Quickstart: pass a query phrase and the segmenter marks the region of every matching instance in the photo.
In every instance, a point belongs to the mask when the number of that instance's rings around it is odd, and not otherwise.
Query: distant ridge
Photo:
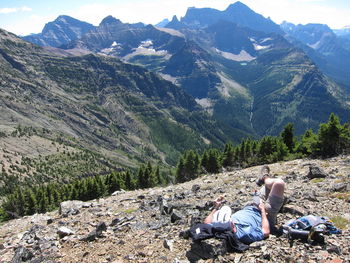
[[[209,25],[214,24],[220,20],[224,20],[236,23],[242,26],[248,27],[255,30],[262,31],[266,33],[281,33],[283,32],[278,25],[269,19],[264,18],[262,15],[256,13],[247,6],[241,2],[237,2],[230,5],[226,10],[222,11],[217,10],[209,8],[195,8],[193,7],[188,9],[186,14],[181,20],[181,22],[190,26],[195,26],[204,27]]]

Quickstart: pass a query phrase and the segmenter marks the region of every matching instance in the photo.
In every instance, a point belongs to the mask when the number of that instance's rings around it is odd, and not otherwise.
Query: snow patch
[[[255,40],[257,39],[251,38],[250,37],[250,41],[251,41],[253,45],[255,50],[257,51],[267,49],[271,47],[273,45],[263,45],[265,42],[273,40],[270,38],[265,38],[259,41]]]
[[[319,45],[320,47],[321,41],[320,40],[315,43],[313,44],[309,44],[307,45],[313,49],[318,49]]]
[[[120,50],[122,49],[122,44],[119,43],[115,41],[113,41],[113,42],[109,48],[105,48],[101,50],[102,55],[103,54],[110,55],[118,55]]]
[[[134,56],[139,55],[148,55],[161,56],[165,58],[166,59],[168,59],[172,56],[165,50],[156,50],[153,46],[153,41],[150,39],[146,39],[148,40],[141,41],[140,45],[132,50],[134,51],[123,58],[127,60]]]
[[[244,50],[241,50],[239,54],[235,54],[228,52],[222,51],[216,48],[215,47],[215,51],[225,58],[228,59],[235,61],[251,61],[257,58],[252,56],[249,53]]]
[[[271,45],[264,46],[258,45],[260,44],[253,43],[254,49],[258,51],[258,50],[262,50],[267,49],[271,47]]]

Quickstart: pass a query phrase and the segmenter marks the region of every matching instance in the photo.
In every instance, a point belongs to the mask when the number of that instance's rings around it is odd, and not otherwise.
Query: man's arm
[[[209,224],[212,223],[213,219],[213,216],[214,214],[217,210],[215,207],[205,219],[204,222],[205,224]]]
[[[212,211],[210,213],[205,219],[204,222],[205,224],[209,224],[212,223],[213,219],[213,216],[216,211],[217,211],[221,204],[221,203],[224,199],[224,197],[222,196],[218,197],[214,202],[214,207]]]
[[[264,203],[260,203],[259,206],[260,212],[261,210],[262,224],[262,231],[264,235],[265,238],[269,236],[270,232],[269,222],[268,221],[266,212]]]

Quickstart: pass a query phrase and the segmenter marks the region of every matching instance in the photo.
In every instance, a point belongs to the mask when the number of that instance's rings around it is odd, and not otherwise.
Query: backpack
[[[284,232],[287,236],[289,240],[299,239],[311,243],[324,243],[324,235],[335,234],[341,234],[341,230],[335,227],[334,223],[327,217],[311,215],[307,215],[296,219],[292,219],[286,222],[283,226]]]

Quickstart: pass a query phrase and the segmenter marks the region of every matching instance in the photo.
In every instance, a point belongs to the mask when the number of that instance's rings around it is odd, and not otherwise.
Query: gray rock
[[[215,257],[215,252],[213,246],[207,243],[202,241],[203,242],[196,242],[191,244],[191,248],[186,254],[187,259],[191,262],[197,262],[198,260],[205,259],[210,259]]]
[[[194,192],[198,192],[200,189],[200,185],[196,184],[194,185],[193,185],[191,189],[193,193]]]
[[[28,249],[24,247],[20,246],[21,247],[16,248],[14,257],[13,258],[11,261],[11,263],[18,263],[25,262],[31,260],[34,256],[34,254]]]
[[[302,216],[307,214],[307,212],[304,208],[293,205],[285,205],[284,207],[283,205],[282,212],[285,213],[289,213],[293,215]]]
[[[183,215],[179,212],[181,211],[175,210],[173,210],[171,216],[171,222],[173,223],[182,219],[183,219]]]
[[[331,191],[336,192],[345,192],[349,190],[348,187],[349,189],[349,184],[345,183],[338,183],[336,184],[335,184],[332,186]]]
[[[62,238],[66,236],[71,235],[75,233],[74,231],[64,226],[60,227],[59,228],[57,231],[57,235],[58,234],[60,238]]]
[[[163,246],[171,251],[173,251],[174,240],[170,240],[166,239],[163,241]]]
[[[85,237],[80,240],[85,241],[93,241],[97,238],[102,236],[102,232],[106,231],[107,229],[107,227],[105,223],[104,222],[100,222],[96,227],[96,229],[92,231]]]
[[[73,200],[71,201],[65,201],[61,203],[59,209],[59,213],[61,216],[66,217],[70,215],[74,215],[79,214],[81,208],[83,208],[84,202],[82,201],[77,200]]]
[[[167,215],[171,214],[173,210],[173,206],[169,204],[168,203],[167,201],[162,198],[161,199],[159,202],[159,206],[160,212],[162,215]]]
[[[316,192],[314,191],[310,191],[312,192],[305,192],[303,195],[304,199],[315,202],[319,201],[318,200],[316,196]]]
[[[327,174],[319,167],[315,165],[310,165],[309,168],[309,174],[308,172],[307,177],[310,179],[319,178],[323,178],[327,177]]]

